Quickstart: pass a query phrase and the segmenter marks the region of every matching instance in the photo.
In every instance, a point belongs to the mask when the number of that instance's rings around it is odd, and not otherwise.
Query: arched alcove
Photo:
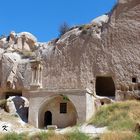
[[[100,76],[96,77],[96,86],[95,84],[96,90],[96,94],[100,96],[115,97],[115,85],[113,80],[112,77],[109,77]]]
[[[46,99],[41,105],[38,112],[38,127],[41,128],[45,128],[47,124],[45,124],[45,122],[53,125],[57,125],[58,128],[63,128],[68,126],[72,126],[76,124],[77,122],[77,112],[74,105],[73,104],[68,98],[68,97],[60,95],[56,95],[56,96],[49,98]],[[51,112],[51,116],[50,114]]]

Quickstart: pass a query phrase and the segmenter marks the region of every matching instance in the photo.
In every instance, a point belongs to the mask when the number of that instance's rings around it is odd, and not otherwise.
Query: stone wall
[[[86,121],[87,121],[94,115],[96,111],[95,104],[95,98],[93,97],[94,96],[88,93],[86,95]]]

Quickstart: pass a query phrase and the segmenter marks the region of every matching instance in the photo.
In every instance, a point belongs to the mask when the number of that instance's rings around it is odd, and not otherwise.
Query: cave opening
[[[115,96],[115,85],[113,80],[112,77],[107,77],[100,76],[96,77],[96,86],[95,84],[96,88],[96,94],[99,96],[106,96],[112,98],[110,97],[114,98]]]

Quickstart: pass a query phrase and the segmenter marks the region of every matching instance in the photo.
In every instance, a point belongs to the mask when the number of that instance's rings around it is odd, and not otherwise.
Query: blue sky
[[[94,18],[110,11],[115,3],[116,3],[116,0],[2,0],[0,5],[0,35],[4,34],[7,35],[12,31],[19,32],[25,31],[30,32],[35,35],[38,39],[38,41],[45,42],[52,39],[57,38],[59,34],[59,26],[64,22],[66,22],[71,26],[88,23]]]

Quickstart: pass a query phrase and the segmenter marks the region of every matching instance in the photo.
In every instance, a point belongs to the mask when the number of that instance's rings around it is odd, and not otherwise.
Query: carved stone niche
[[[38,60],[34,60],[30,61],[32,73],[32,75],[30,87],[31,89],[35,89],[42,88],[42,72],[43,68],[42,61]]]

